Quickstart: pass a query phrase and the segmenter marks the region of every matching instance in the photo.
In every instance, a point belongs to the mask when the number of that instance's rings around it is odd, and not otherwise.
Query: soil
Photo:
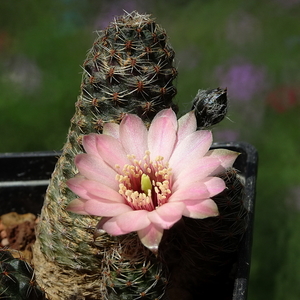
[[[19,214],[15,212],[12,212],[5,214],[0,217],[0,248],[8,248],[13,249],[18,251],[11,253],[17,257],[21,256],[23,258],[28,262],[31,263],[32,255],[32,246],[35,241],[35,227],[38,221],[37,217],[33,214],[29,213],[25,214]]]

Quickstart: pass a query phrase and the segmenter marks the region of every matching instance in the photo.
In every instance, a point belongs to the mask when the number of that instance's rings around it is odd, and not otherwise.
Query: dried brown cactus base
[[[101,299],[101,291],[100,289],[103,284],[101,281],[101,276],[98,274],[76,273],[76,276],[74,276],[74,270],[60,267],[56,264],[52,262],[45,260],[45,258],[40,251],[39,247],[38,242],[33,246],[36,247],[35,251],[35,255],[33,261],[33,267],[36,261],[41,265],[41,264],[45,267],[41,268],[37,268],[35,271],[36,276],[42,279],[40,285],[47,293],[47,298],[53,300],[69,299],[78,300],[84,300]],[[53,286],[53,282],[57,282],[55,286]]]

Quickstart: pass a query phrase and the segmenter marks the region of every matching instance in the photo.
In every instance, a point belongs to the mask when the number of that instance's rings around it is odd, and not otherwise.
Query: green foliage
[[[299,136],[298,131],[294,129],[300,127],[299,118],[300,109],[298,108],[280,115],[269,109],[264,121],[264,125],[260,133],[261,141],[257,141],[257,147],[260,155],[259,166],[257,198],[255,217],[255,225],[250,288],[250,298],[261,299],[267,298],[285,300],[288,294],[288,299],[297,299],[299,293],[299,289],[298,285],[293,283],[299,280],[299,272],[296,271],[300,261],[298,257],[299,242],[298,238],[299,218],[299,208],[297,204],[300,198],[298,193],[291,198],[291,190],[300,186],[299,178],[300,166],[298,155],[300,149],[299,144]]]
[[[2,137],[5,142],[0,144],[0,152],[11,152],[56,149],[60,149],[63,143],[78,93],[80,81],[78,74],[80,70],[79,65],[85,55],[87,44],[91,42],[90,32],[86,30],[84,24],[77,24],[77,19],[71,20],[72,26],[65,19],[70,8],[64,6],[58,1],[39,1],[39,5],[34,1],[27,1],[20,5],[7,1],[1,1],[0,6],[1,13],[5,12],[5,16],[1,20],[5,20],[0,27],[0,31],[5,37],[0,60],[0,106],[1,112],[0,127],[2,131]],[[78,6],[72,8],[80,10]]]

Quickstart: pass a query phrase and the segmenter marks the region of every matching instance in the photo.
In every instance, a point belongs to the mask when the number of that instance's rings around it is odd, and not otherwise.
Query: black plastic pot
[[[61,152],[29,152],[27,153],[10,153],[0,154],[0,215],[14,211],[20,213],[30,213],[39,214],[42,206],[45,193],[50,177],[60,153]],[[252,145],[241,142],[235,143],[215,143],[212,148],[224,148],[236,151],[241,153],[233,166],[240,171],[240,175],[245,181],[246,197],[245,204],[249,212],[249,222],[247,231],[242,240],[239,251],[237,272],[234,285],[233,295],[232,300],[246,300],[249,277],[251,253],[255,195],[255,191],[257,171],[257,154],[256,150]]]

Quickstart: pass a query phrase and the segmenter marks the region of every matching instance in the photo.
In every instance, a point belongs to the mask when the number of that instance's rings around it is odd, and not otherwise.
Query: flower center
[[[121,166],[116,166],[120,171],[116,176],[116,180],[119,180],[119,192],[125,199],[130,207],[135,210],[146,210],[151,211],[167,202],[171,194],[171,168],[169,168],[168,163],[164,162],[164,157],[159,156],[153,161],[150,160],[150,152],[146,151],[144,158],[138,161],[134,155],[127,155],[132,164],[126,164],[121,171],[120,167]]]

